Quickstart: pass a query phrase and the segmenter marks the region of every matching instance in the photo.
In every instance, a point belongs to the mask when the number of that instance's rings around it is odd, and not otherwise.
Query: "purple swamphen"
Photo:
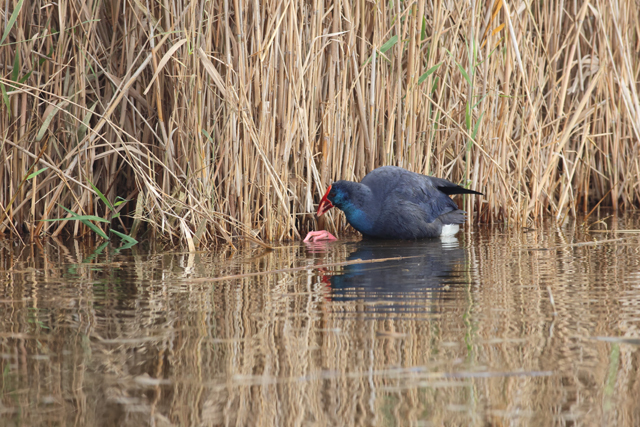
[[[459,229],[459,224],[465,223],[465,214],[449,196],[456,194],[473,194],[482,195],[482,193],[464,188],[447,180],[411,172],[397,166],[384,166],[371,171],[360,183],[342,180],[336,182],[329,186],[318,207],[317,216],[321,216],[331,208],[336,207],[343,211],[348,222],[365,237],[389,239],[418,239],[422,238],[455,235]],[[331,234],[325,231],[316,231],[308,234],[304,241],[336,240]]]

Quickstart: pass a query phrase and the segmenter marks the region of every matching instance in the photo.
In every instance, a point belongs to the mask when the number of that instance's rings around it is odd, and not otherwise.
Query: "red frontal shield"
[[[331,186],[329,186],[326,192],[320,202],[319,207],[318,205],[317,216],[319,217],[321,216],[329,210],[334,207],[334,206],[328,198],[329,193],[331,190]]]

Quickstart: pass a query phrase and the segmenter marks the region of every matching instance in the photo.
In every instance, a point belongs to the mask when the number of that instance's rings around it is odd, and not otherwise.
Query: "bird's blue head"
[[[339,181],[331,185],[330,185],[322,198],[317,211],[317,215],[318,217],[322,215],[332,208],[337,207],[344,211],[349,204],[350,196],[348,189],[343,186],[340,181]]]
[[[328,188],[319,205],[317,212],[317,216],[321,216],[333,207],[337,207],[344,212],[350,224],[359,231],[363,232],[369,229],[371,225],[368,217],[364,210],[366,202],[366,195],[370,192],[368,188],[359,183],[347,181],[337,181]]]

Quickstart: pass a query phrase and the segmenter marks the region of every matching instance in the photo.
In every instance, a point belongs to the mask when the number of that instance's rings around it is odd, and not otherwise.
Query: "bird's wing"
[[[425,215],[424,219],[429,223],[442,215],[459,209],[457,205],[449,196],[456,194],[483,194],[478,192],[464,188],[445,179],[428,176],[403,170],[400,170],[404,173],[395,173],[394,187],[389,190],[386,196],[389,200],[384,203],[384,205],[398,203],[405,201],[418,205]],[[455,218],[464,223],[464,215],[459,215]],[[452,218],[447,218],[448,223],[458,223]]]
[[[458,209],[457,204],[447,195],[434,185],[434,178],[418,175],[406,180],[403,184],[396,187],[388,195],[385,205],[392,205],[397,204],[408,207],[414,204],[422,213],[423,217],[426,222],[432,222],[442,214]],[[439,181],[449,181],[437,179]]]
[[[379,237],[410,239],[426,237],[434,237],[439,235],[443,224],[440,219],[450,216],[452,220],[445,223],[459,223],[464,221],[464,213],[458,209],[456,204],[447,196],[434,190],[441,197],[423,197],[424,193],[418,194],[419,189],[398,189],[387,196],[376,223],[373,228],[377,231]],[[461,214],[456,216],[457,211]]]

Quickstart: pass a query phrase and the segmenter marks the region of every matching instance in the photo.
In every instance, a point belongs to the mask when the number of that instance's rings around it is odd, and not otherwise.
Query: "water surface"
[[[24,246],[0,240],[0,364],[1,374],[0,425],[195,426],[282,426],[597,425],[640,426],[640,235],[620,231],[640,229],[640,215],[613,217],[590,227],[597,219],[570,221],[562,226],[550,223],[535,231],[498,226],[473,227],[446,241],[386,242],[349,240],[308,246],[301,243],[280,245],[272,253],[248,246],[194,254],[146,249],[141,245],[120,252],[110,246],[101,249],[51,240]]]

